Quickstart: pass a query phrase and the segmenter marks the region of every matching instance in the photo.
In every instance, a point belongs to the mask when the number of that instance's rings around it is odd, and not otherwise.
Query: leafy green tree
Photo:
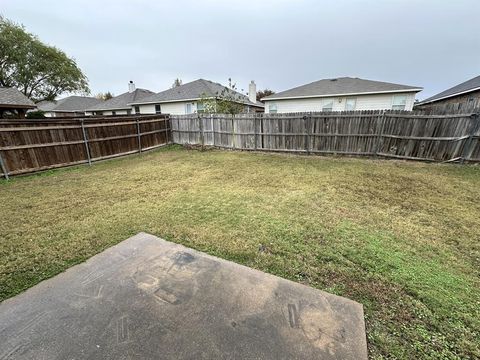
[[[34,35],[27,32],[24,27],[0,16],[0,86],[13,87],[18,89],[25,95],[36,102],[44,100],[54,100],[57,96],[67,92],[89,94],[88,79],[78,67],[74,59],[70,58],[62,51],[55,47],[44,44]]]
[[[173,83],[172,86],[172,88],[174,88],[182,85],[183,83],[181,79],[180,78],[176,78]]]
[[[98,99],[103,100],[105,101],[113,98],[114,96],[114,94],[109,91],[108,91],[104,93],[100,92],[95,97]]]
[[[27,112],[25,117],[28,119],[41,119],[46,118],[45,115],[44,111],[38,110],[34,111]]]
[[[226,86],[220,93],[216,93],[214,97],[209,97],[205,94],[202,95],[200,102],[202,105],[204,110],[203,111],[207,113],[216,113],[229,114],[233,115],[238,114],[244,111],[244,100],[241,95],[237,91],[236,85],[232,82],[231,78],[228,79],[229,83],[227,88]]]
[[[275,91],[268,89],[263,89],[265,90],[261,90],[257,91],[256,97],[257,101],[261,101],[261,99],[267,96],[269,96],[275,94]]]

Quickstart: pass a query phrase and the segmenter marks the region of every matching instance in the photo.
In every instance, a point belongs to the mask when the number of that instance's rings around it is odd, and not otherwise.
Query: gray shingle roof
[[[6,87],[0,87],[0,105],[4,105],[19,106],[23,108],[35,108],[35,104],[28,98],[16,88]]]
[[[62,112],[83,112],[87,109],[97,105],[104,102],[103,101],[94,97],[74,96],[70,96],[65,98],[58,100],[54,102],[43,102],[39,103],[39,109],[43,111]]]
[[[127,109],[131,109],[130,103],[141,100],[148,96],[155,94],[152,91],[139,88],[132,92],[127,92],[120,95],[116,96],[97,105],[87,109],[87,111],[108,110]]]
[[[45,101],[41,101],[36,104],[38,109],[42,111],[51,111],[57,104],[57,102],[55,101],[49,101],[43,100]]]
[[[203,97],[216,97],[221,95],[225,91],[232,92],[234,96],[240,103],[262,107],[263,107],[263,104],[257,102],[252,104],[247,96],[232,90],[218,83],[216,83],[203,79],[199,79],[192,82],[184,84],[180,86],[160,92],[148,97],[144,98],[140,101],[135,101],[131,103],[133,105],[149,103],[153,103],[172,102],[186,100],[195,100],[200,99]]]
[[[417,86],[410,86],[383,82],[347,77],[340,77],[342,78],[325,79],[317,81],[268,96],[261,100],[272,100],[282,98],[320,97],[332,96],[333,95],[340,95],[370,93],[394,92],[407,91],[417,92],[422,90],[422,88]]]
[[[473,78],[455,86],[437,94],[420,102],[419,104],[424,104],[432,102],[451,97],[457,95],[461,93],[466,93],[480,88],[480,76],[476,76],[478,77]]]

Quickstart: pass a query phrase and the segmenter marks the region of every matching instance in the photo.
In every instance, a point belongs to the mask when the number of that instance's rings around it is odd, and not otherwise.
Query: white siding
[[[99,115],[104,116],[113,115],[113,111],[115,111],[116,115],[128,115],[128,114],[127,110],[97,110],[99,111],[95,111],[95,115],[92,111],[86,111],[85,114],[86,116]],[[134,113],[133,108],[131,112],[132,114]]]
[[[186,104],[188,103],[192,104],[192,112],[196,113],[197,109],[197,104],[194,100],[193,102],[181,102],[163,103],[159,103],[161,107],[161,112],[165,114],[177,115],[181,115],[186,114]],[[155,114],[155,104],[146,104],[142,105],[138,105],[140,109],[140,114]]]
[[[269,113],[269,105],[275,104],[277,108],[277,113],[302,112],[313,112],[322,111],[323,106],[327,103],[333,101],[333,111],[345,111],[345,103],[347,98],[356,98],[356,103],[355,110],[375,110],[392,109],[393,95],[407,95],[407,100],[405,110],[412,110],[415,98],[415,93],[408,93],[373,94],[339,97],[292,99],[265,101],[265,113]]]

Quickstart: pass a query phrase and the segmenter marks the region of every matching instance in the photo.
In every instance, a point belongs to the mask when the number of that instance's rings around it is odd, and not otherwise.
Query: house
[[[198,80],[175,87],[144,98],[138,101],[132,101],[130,105],[133,107],[136,114],[145,114],[166,113],[174,115],[190,114],[203,111],[203,104],[201,100],[210,99],[219,99],[226,93],[230,94],[229,98],[234,98],[236,102],[244,106],[244,112],[263,112],[264,107],[263,104],[256,101],[256,87],[253,80],[249,87],[249,96],[244,95],[228,88],[222,85],[208,80],[198,79]]]
[[[396,110],[412,110],[415,99],[415,94],[422,90],[422,87],[404,85],[347,77],[320,80],[262,98],[265,103],[265,113],[274,113],[311,112],[330,111],[373,110],[391,109]]]
[[[85,116],[86,109],[90,108],[103,102],[103,100],[94,97],[74,96],[70,96],[56,101],[42,101],[37,104],[38,109],[44,112],[46,117],[62,117]]]
[[[130,115],[132,112],[132,108],[129,104],[133,102],[139,101],[145,98],[154,94],[154,92],[145,89],[135,88],[135,84],[131,80],[128,85],[128,91],[120,95],[114,97],[90,108],[86,110],[85,115]]]
[[[468,108],[480,107],[480,76],[476,77],[450,88],[424,100],[415,105],[415,108],[424,109],[438,108],[446,105],[458,108]]]
[[[33,102],[22,93],[15,88],[7,87],[0,87],[0,119],[9,114],[14,117],[24,118],[27,110],[33,109],[37,106]]]

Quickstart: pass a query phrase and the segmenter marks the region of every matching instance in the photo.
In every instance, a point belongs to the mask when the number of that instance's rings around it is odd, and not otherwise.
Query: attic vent
[[[334,78],[334,79],[329,80],[331,81],[334,82],[332,81],[337,81],[339,79]]]

